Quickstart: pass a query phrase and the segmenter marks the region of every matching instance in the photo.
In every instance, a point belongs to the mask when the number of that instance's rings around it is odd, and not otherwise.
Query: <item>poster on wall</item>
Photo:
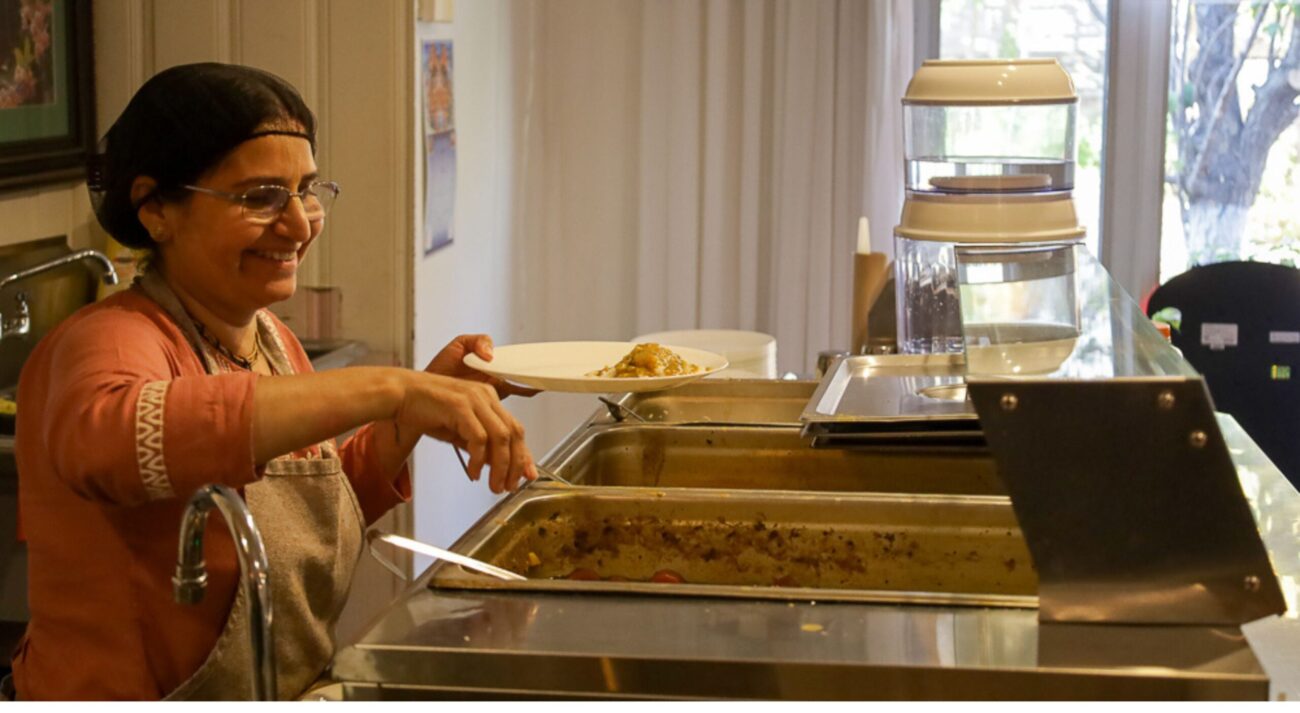
[[[94,127],[91,56],[90,3],[67,0],[0,0],[0,190],[84,177],[87,158],[94,143]]]
[[[450,23],[421,23],[420,59],[421,65],[421,110],[423,121],[424,208],[423,252],[426,256],[451,243],[454,239],[456,180],[456,139],[454,89],[454,48]]]

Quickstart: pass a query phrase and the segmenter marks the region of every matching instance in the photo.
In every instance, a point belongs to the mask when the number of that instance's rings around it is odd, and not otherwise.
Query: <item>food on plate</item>
[[[588,374],[590,376],[605,378],[626,378],[675,376],[695,373],[700,371],[700,367],[687,361],[671,350],[656,343],[644,343],[635,345],[631,352],[617,363]]]

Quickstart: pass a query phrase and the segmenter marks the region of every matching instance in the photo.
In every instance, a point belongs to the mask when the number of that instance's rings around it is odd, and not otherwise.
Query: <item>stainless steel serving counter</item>
[[[989,608],[803,601],[740,601],[717,598],[634,596],[605,593],[564,593],[443,590],[428,587],[440,564],[428,570],[360,640],[337,653],[327,684],[307,697],[331,699],[539,698],[1018,699],[1264,699],[1270,697],[1270,676],[1261,662],[1284,661],[1286,648],[1300,648],[1297,627],[1272,628],[1269,644],[1251,647],[1238,627],[1041,624],[1035,609]],[[1242,485],[1288,602],[1287,625],[1295,623],[1300,572],[1300,495],[1228,416],[1219,419]]]
[[[501,698],[1041,699],[1295,699],[1300,671],[1300,495],[1229,416],[1215,416],[1202,382],[1086,251],[1077,259],[1078,336],[1048,351],[1015,340],[975,344],[981,359],[894,371],[865,357],[842,361],[816,388],[767,384],[697,385],[650,397],[630,397],[589,419],[542,461],[578,486],[540,485],[504,500],[454,546],[531,577],[506,586],[439,563],[423,574],[359,641],[338,651],[325,685],[310,697],[354,699]],[[645,583],[659,567],[686,567],[687,586]],[[595,568],[632,581],[571,581],[575,568]],[[803,400],[803,442],[796,440],[795,407]]]

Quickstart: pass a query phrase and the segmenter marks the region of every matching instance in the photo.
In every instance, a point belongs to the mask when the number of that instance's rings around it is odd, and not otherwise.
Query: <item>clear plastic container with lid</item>
[[[916,354],[965,352],[1010,343],[1058,342],[1077,332],[1077,309],[1073,299],[1073,249],[1083,235],[1072,197],[1077,97],[1070,77],[1054,59],[928,61],[916,72],[904,98],[907,199],[894,237],[899,351]]]
[[[1017,60],[927,60],[913,78],[904,97],[906,187],[910,191],[954,193],[981,192],[1031,192],[1072,190],[1073,184],[1077,96],[1071,79],[1054,59],[1025,59]]]
[[[1078,316],[1073,294],[1074,251],[1084,235],[1071,194],[1066,191],[1028,194],[940,194],[910,193],[905,201],[902,218],[895,230],[895,273],[899,351],[914,354],[965,352],[974,340],[983,346],[1009,339],[1031,341],[1045,338],[1058,339],[1066,331],[1077,333]]]

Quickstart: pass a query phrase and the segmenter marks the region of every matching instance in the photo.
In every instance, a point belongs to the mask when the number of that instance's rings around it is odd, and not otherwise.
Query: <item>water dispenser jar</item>
[[[903,99],[904,117],[906,199],[900,223],[895,229],[895,270],[899,351],[914,354],[965,352],[969,346],[1012,340],[1031,341],[1049,336],[1047,324],[1078,325],[1062,286],[1071,280],[1073,245],[1084,236],[1072,198],[1077,95],[1070,77],[1053,58],[1022,60],[934,60],[925,62],[914,76]],[[967,301],[978,307],[973,318],[1001,326],[979,339],[962,320]]]
[[[1073,301],[1074,248],[1085,235],[1069,192],[1030,194],[907,194],[901,224],[895,228],[895,272],[899,352],[912,354],[963,353],[971,343],[969,322],[1004,325],[986,341],[1019,339],[1030,333],[1045,337],[1050,329],[1043,325],[1057,324],[1077,331],[1077,306]],[[1018,330],[1006,324],[1036,325]]]

